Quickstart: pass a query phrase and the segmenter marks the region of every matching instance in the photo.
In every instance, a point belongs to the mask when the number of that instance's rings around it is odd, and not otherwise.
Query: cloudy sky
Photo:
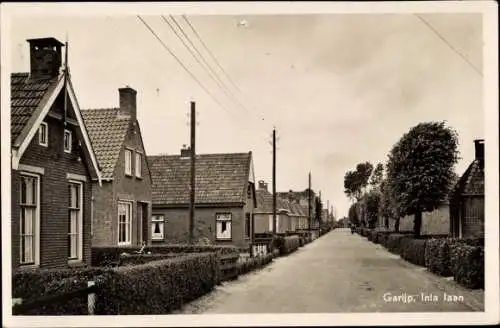
[[[480,14],[449,14],[353,14],[233,16],[188,16],[189,21],[225,71],[220,70],[182,17],[175,16],[175,23],[167,14],[165,18],[176,29],[176,21],[217,73],[229,91],[221,88],[195,60],[161,16],[143,16],[145,20],[183,64],[222,106],[216,103],[161,44],[137,17],[104,16],[20,17],[12,21],[10,42],[12,71],[27,71],[29,67],[28,44],[25,39],[52,36],[62,41],[69,37],[69,61],[74,85],[81,108],[114,107],[118,105],[118,88],[129,85],[138,91],[138,114],[147,154],[178,154],[182,145],[189,143],[189,100],[194,99],[198,108],[197,153],[253,152],[256,178],[271,182],[272,167],[271,134],[275,125],[279,139],[277,157],[277,191],[302,190],[307,187],[307,174],[311,169],[313,189],[321,190],[324,200],[334,205],[339,216],[347,213],[349,203],[343,192],[343,175],[361,161],[385,162],[390,148],[409,128],[423,121],[445,120],[459,132],[461,159],[456,172],[462,174],[474,155],[473,139],[484,137],[482,93],[482,20]]]

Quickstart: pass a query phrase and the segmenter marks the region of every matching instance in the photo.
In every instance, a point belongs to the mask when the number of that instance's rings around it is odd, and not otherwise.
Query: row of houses
[[[55,38],[28,39],[30,47],[30,72],[11,74],[11,209],[12,269],[35,267],[53,268],[84,265],[90,262],[91,246],[118,246],[163,243],[186,243],[189,236],[189,191],[191,150],[184,148],[176,155],[147,156],[137,118],[137,92],[129,86],[118,89],[119,108],[80,109],[69,72],[62,67],[62,44]],[[212,243],[249,247],[253,233],[272,230],[272,197],[263,181],[256,187],[252,151],[239,153],[196,155],[196,208],[194,236],[197,240],[205,239]],[[308,228],[308,207],[304,206],[304,193],[287,192],[279,195],[277,232],[285,232]],[[323,217],[333,219],[326,209]]]

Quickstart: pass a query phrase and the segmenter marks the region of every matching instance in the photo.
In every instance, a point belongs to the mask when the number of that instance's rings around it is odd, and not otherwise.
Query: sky
[[[321,191],[323,202],[334,206],[338,217],[346,215],[350,203],[343,191],[343,175],[361,162],[384,163],[391,148],[405,132],[422,121],[444,121],[459,133],[459,150],[462,158],[456,166],[457,173],[462,175],[474,156],[473,139],[484,138],[482,70],[483,31],[481,14],[455,13],[426,14],[369,14],[188,16],[189,21],[222,68],[218,67],[182,16],[173,17],[230,91],[220,87],[191,55],[161,16],[142,16],[176,57],[172,56],[137,17],[105,16],[66,16],[18,17],[12,21],[10,39],[12,72],[29,71],[29,51],[26,39],[41,37],[55,37],[64,42],[67,35],[69,42],[69,65],[80,108],[118,107],[118,88],[128,85],[137,90],[138,116],[147,155],[179,154],[183,144],[189,144],[189,111],[191,99],[197,103],[197,153],[252,152],[256,179],[272,183],[272,128],[277,128],[277,191],[303,190],[307,187],[309,170],[312,174],[312,189]],[[176,28],[174,21],[167,15],[166,19]]]

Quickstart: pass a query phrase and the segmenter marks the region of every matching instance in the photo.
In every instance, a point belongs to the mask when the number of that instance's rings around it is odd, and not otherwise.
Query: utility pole
[[[311,198],[312,197],[311,190],[311,172],[309,172],[308,181],[308,219],[308,229],[311,230],[311,220],[312,216],[311,213],[312,209]]]
[[[195,161],[196,157],[195,144],[196,117],[195,102],[191,100],[191,115],[190,113],[191,125],[190,131],[191,137],[191,143],[190,147],[191,163],[190,174],[191,178],[190,185],[190,199],[189,222],[189,240],[190,244],[194,244],[194,222],[195,200]]]
[[[272,185],[273,191],[273,234],[276,234],[276,208],[277,204],[276,197],[276,131],[274,127],[273,129],[273,164],[272,177],[272,181],[273,187]]]

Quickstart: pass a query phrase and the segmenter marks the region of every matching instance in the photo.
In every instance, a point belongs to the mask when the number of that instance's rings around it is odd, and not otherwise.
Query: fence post
[[[88,314],[90,315],[94,315],[95,304],[96,300],[96,296],[94,292],[92,292],[87,295],[88,309]],[[95,282],[93,281],[88,281],[87,285],[88,285],[89,288],[95,285]]]

